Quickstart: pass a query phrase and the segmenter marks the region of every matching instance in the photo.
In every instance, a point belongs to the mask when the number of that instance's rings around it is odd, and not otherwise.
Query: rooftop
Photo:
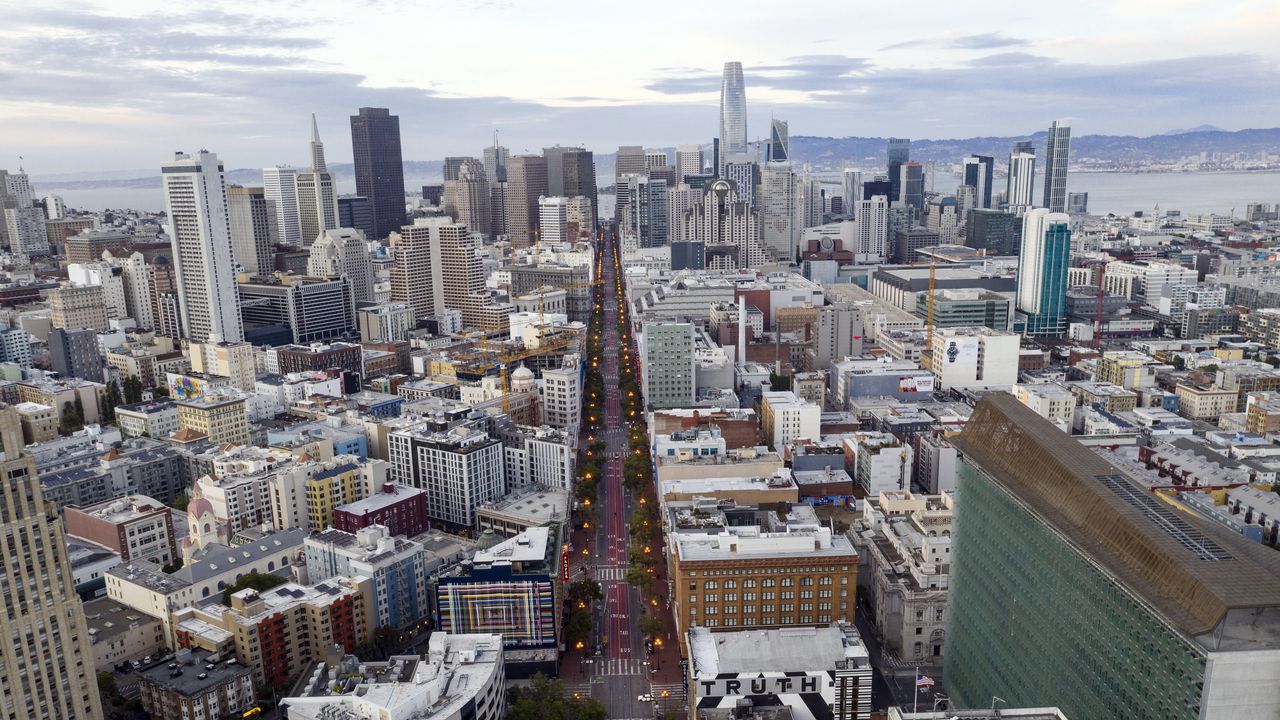
[[[415,496],[423,494],[424,490],[403,485],[387,483],[382,490],[364,499],[336,507],[336,510],[357,515],[361,515],[377,511]],[[353,469],[356,466],[348,466]]]
[[[138,671],[137,676],[140,680],[159,686],[186,698],[196,698],[224,684],[254,672],[251,668],[238,662],[234,658],[212,662],[217,656],[184,652],[167,662],[161,661]]]
[[[531,523],[543,523],[566,518],[569,501],[568,491],[530,487],[526,491],[514,493],[492,503],[482,506],[478,511],[515,516]]]
[[[532,527],[487,549],[476,552],[473,559],[475,564],[523,563],[540,562],[547,558],[548,545],[551,539],[551,530],[546,527]]]
[[[964,431],[951,439],[960,451],[1031,510],[1106,569],[1116,579],[1182,631],[1214,650],[1259,649],[1280,644],[1280,555],[1198,518],[1177,514],[1117,468],[1008,395],[994,394],[984,397]],[[1250,611],[1272,609],[1266,614]]]
[[[853,669],[870,665],[868,652],[856,629],[851,624],[840,623],[826,627],[804,627],[712,633],[707,627],[695,626],[689,630],[690,674],[699,678],[714,678],[720,674],[838,669]]]
[[[158,619],[106,597],[102,597],[84,603],[84,611],[92,643],[96,644],[110,641],[117,636],[139,626],[161,623]]]

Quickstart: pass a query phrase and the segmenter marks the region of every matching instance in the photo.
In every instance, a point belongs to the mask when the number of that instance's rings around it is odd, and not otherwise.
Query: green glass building
[[[1012,706],[1058,706],[1071,720],[1280,718],[1280,553],[1226,532],[1174,508],[1007,394],[984,397],[955,444],[962,454],[958,480],[945,671],[947,690],[955,708],[988,708],[996,696]]]

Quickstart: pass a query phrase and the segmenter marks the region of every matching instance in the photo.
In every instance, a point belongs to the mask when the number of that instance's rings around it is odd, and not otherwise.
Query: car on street
[[[654,698],[651,694],[642,694],[637,696],[637,700],[641,702],[653,702]]]

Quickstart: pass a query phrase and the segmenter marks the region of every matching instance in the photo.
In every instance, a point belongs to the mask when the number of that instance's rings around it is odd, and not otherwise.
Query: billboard
[[[971,337],[951,337],[945,339],[944,355],[946,363],[950,365],[976,365],[978,361],[979,339]]]
[[[934,379],[933,375],[921,374],[919,375],[899,376],[899,392],[904,393],[930,393],[934,392]]]

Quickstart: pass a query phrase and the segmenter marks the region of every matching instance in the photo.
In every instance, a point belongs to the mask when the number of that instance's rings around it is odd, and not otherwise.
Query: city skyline
[[[1278,59],[1267,43],[1280,15],[1260,3],[1240,2],[1152,15],[1144,2],[1096,9],[1075,19],[982,12],[955,19],[947,31],[903,27],[869,16],[848,36],[834,37],[822,19],[840,8],[819,2],[770,24],[715,16],[722,33],[693,37],[709,8],[680,7],[681,24],[661,21],[676,14],[655,7],[634,31],[584,65],[600,14],[583,13],[564,30],[588,43],[548,52],[514,30],[547,22],[525,5],[456,7],[421,11],[390,1],[330,24],[341,8],[322,2],[303,10],[230,4],[215,10],[179,10],[139,1],[110,6],[88,3],[73,9],[31,8],[8,12],[0,60],[0,131],[37,174],[139,168],[174,150],[215,149],[236,168],[301,160],[294,138],[307,129],[305,113],[315,111],[322,127],[339,128],[355,106],[388,107],[405,119],[405,158],[430,159],[489,144],[494,128],[514,154],[558,143],[600,150],[631,142],[662,146],[714,137],[722,66],[730,58],[743,64],[752,141],[767,133],[770,115],[790,119],[794,135],[942,138],[1033,132],[1057,117],[1070,117],[1094,133],[1147,135],[1208,123],[1234,128],[1274,126],[1276,100],[1253,90],[1272,76]],[[503,52],[468,55],[468,63],[455,62],[463,40],[432,29],[487,22],[502,19],[489,37]],[[397,27],[421,27],[431,43],[378,42],[375,51],[360,39],[374,36],[387,13],[397,13]],[[1194,27],[1197,54],[1181,56],[1177,39]],[[329,162],[348,162],[349,145],[333,143]],[[1206,116],[1204,108],[1229,105],[1231,115]],[[633,41],[649,43],[661,28],[667,39],[629,51]],[[1103,26],[1126,27],[1123,37],[1095,29]],[[504,62],[509,52],[523,54],[521,63]]]

